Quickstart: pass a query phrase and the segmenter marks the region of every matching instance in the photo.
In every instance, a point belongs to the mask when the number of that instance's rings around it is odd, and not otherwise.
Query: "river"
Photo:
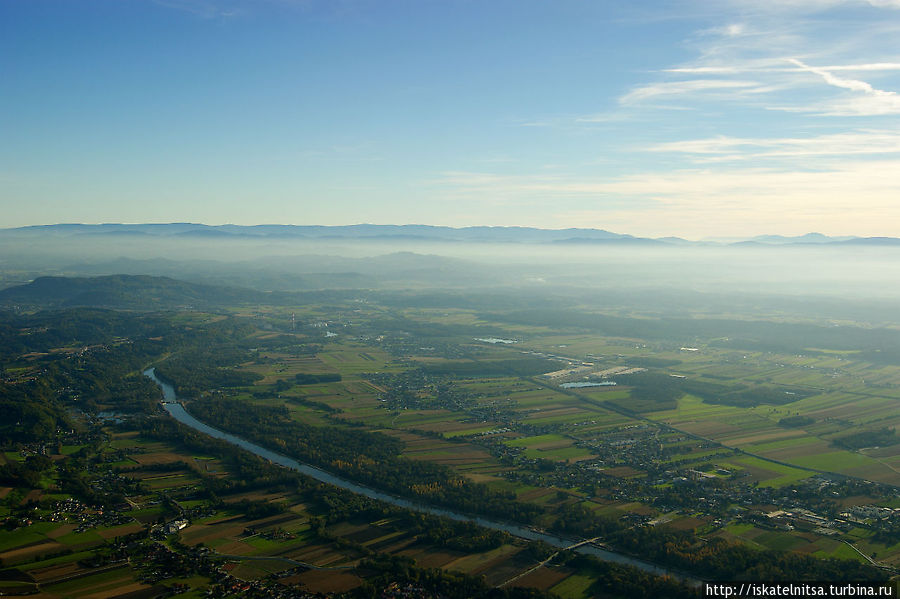
[[[412,501],[362,485],[272,451],[242,438],[211,427],[192,416],[179,401],[173,387],[156,377],[154,368],[150,368],[142,373],[157,384],[163,392],[163,408],[180,423],[212,437],[226,441],[274,463],[294,470],[318,480],[362,495],[407,509],[449,518],[458,521],[473,522],[483,527],[507,532],[511,535],[529,540],[542,541],[556,548],[570,547],[578,542],[512,523],[472,516],[450,510]],[[648,562],[587,544],[577,547],[576,551],[594,556],[603,560],[636,567],[655,575],[673,577],[689,584],[698,585],[700,581]]]

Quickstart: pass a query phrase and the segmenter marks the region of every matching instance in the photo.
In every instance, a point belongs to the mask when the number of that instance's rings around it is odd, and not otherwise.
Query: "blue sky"
[[[210,0],[0,1],[0,226],[72,222],[159,222],[345,224],[365,222],[603,228],[636,235],[702,237],[801,233],[900,235],[900,0],[738,0],[622,3],[578,1]]]

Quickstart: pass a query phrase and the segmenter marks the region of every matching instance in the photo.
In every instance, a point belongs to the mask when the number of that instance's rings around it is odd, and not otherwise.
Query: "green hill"
[[[141,275],[111,275],[96,277],[40,277],[27,284],[0,290],[0,306],[12,306],[42,308],[99,307],[122,309],[147,310],[182,308],[206,308],[220,305],[259,301],[265,294],[251,290],[195,284],[170,278]]]

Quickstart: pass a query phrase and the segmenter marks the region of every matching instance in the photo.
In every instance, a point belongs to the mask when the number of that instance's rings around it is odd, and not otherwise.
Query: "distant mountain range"
[[[429,241],[488,242],[518,242],[533,243],[565,241],[577,238],[591,241],[602,240],[637,239],[632,236],[613,233],[597,229],[570,229],[556,230],[522,227],[492,227],[484,226],[459,228],[425,225],[377,225],[363,224],[342,226],[296,225],[220,225],[216,226],[188,223],[163,224],[63,224],[30,226],[12,229],[0,230],[0,234],[49,234],[59,236],[88,235],[160,236],[228,238],[233,237],[262,238],[333,239],[399,239]]]
[[[302,225],[211,225],[188,223],[149,224],[59,224],[0,229],[0,237],[29,237],[47,235],[55,237],[82,236],[119,236],[136,238],[155,237],[228,239],[233,238],[269,238],[323,240],[341,240],[449,242],[488,243],[651,245],[779,245],[842,244],[865,245],[900,245],[900,239],[889,237],[857,237],[851,236],[831,237],[817,233],[791,237],[776,235],[761,235],[749,239],[720,241],[690,241],[676,237],[645,238],[598,229],[571,228],[567,229],[546,229],[526,227],[502,227],[480,226],[458,228],[426,225],[378,225],[364,224],[340,226]]]

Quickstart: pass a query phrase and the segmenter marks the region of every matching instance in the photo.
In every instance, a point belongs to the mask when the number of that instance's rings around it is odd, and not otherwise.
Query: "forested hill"
[[[151,310],[189,307],[206,308],[226,304],[235,304],[260,301],[266,294],[246,289],[214,286],[190,283],[166,277],[139,275],[111,275],[96,277],[40,277],[27,284],[0,290],[0,308],[13,306],[38,308],[99,307],[122,309]]]

